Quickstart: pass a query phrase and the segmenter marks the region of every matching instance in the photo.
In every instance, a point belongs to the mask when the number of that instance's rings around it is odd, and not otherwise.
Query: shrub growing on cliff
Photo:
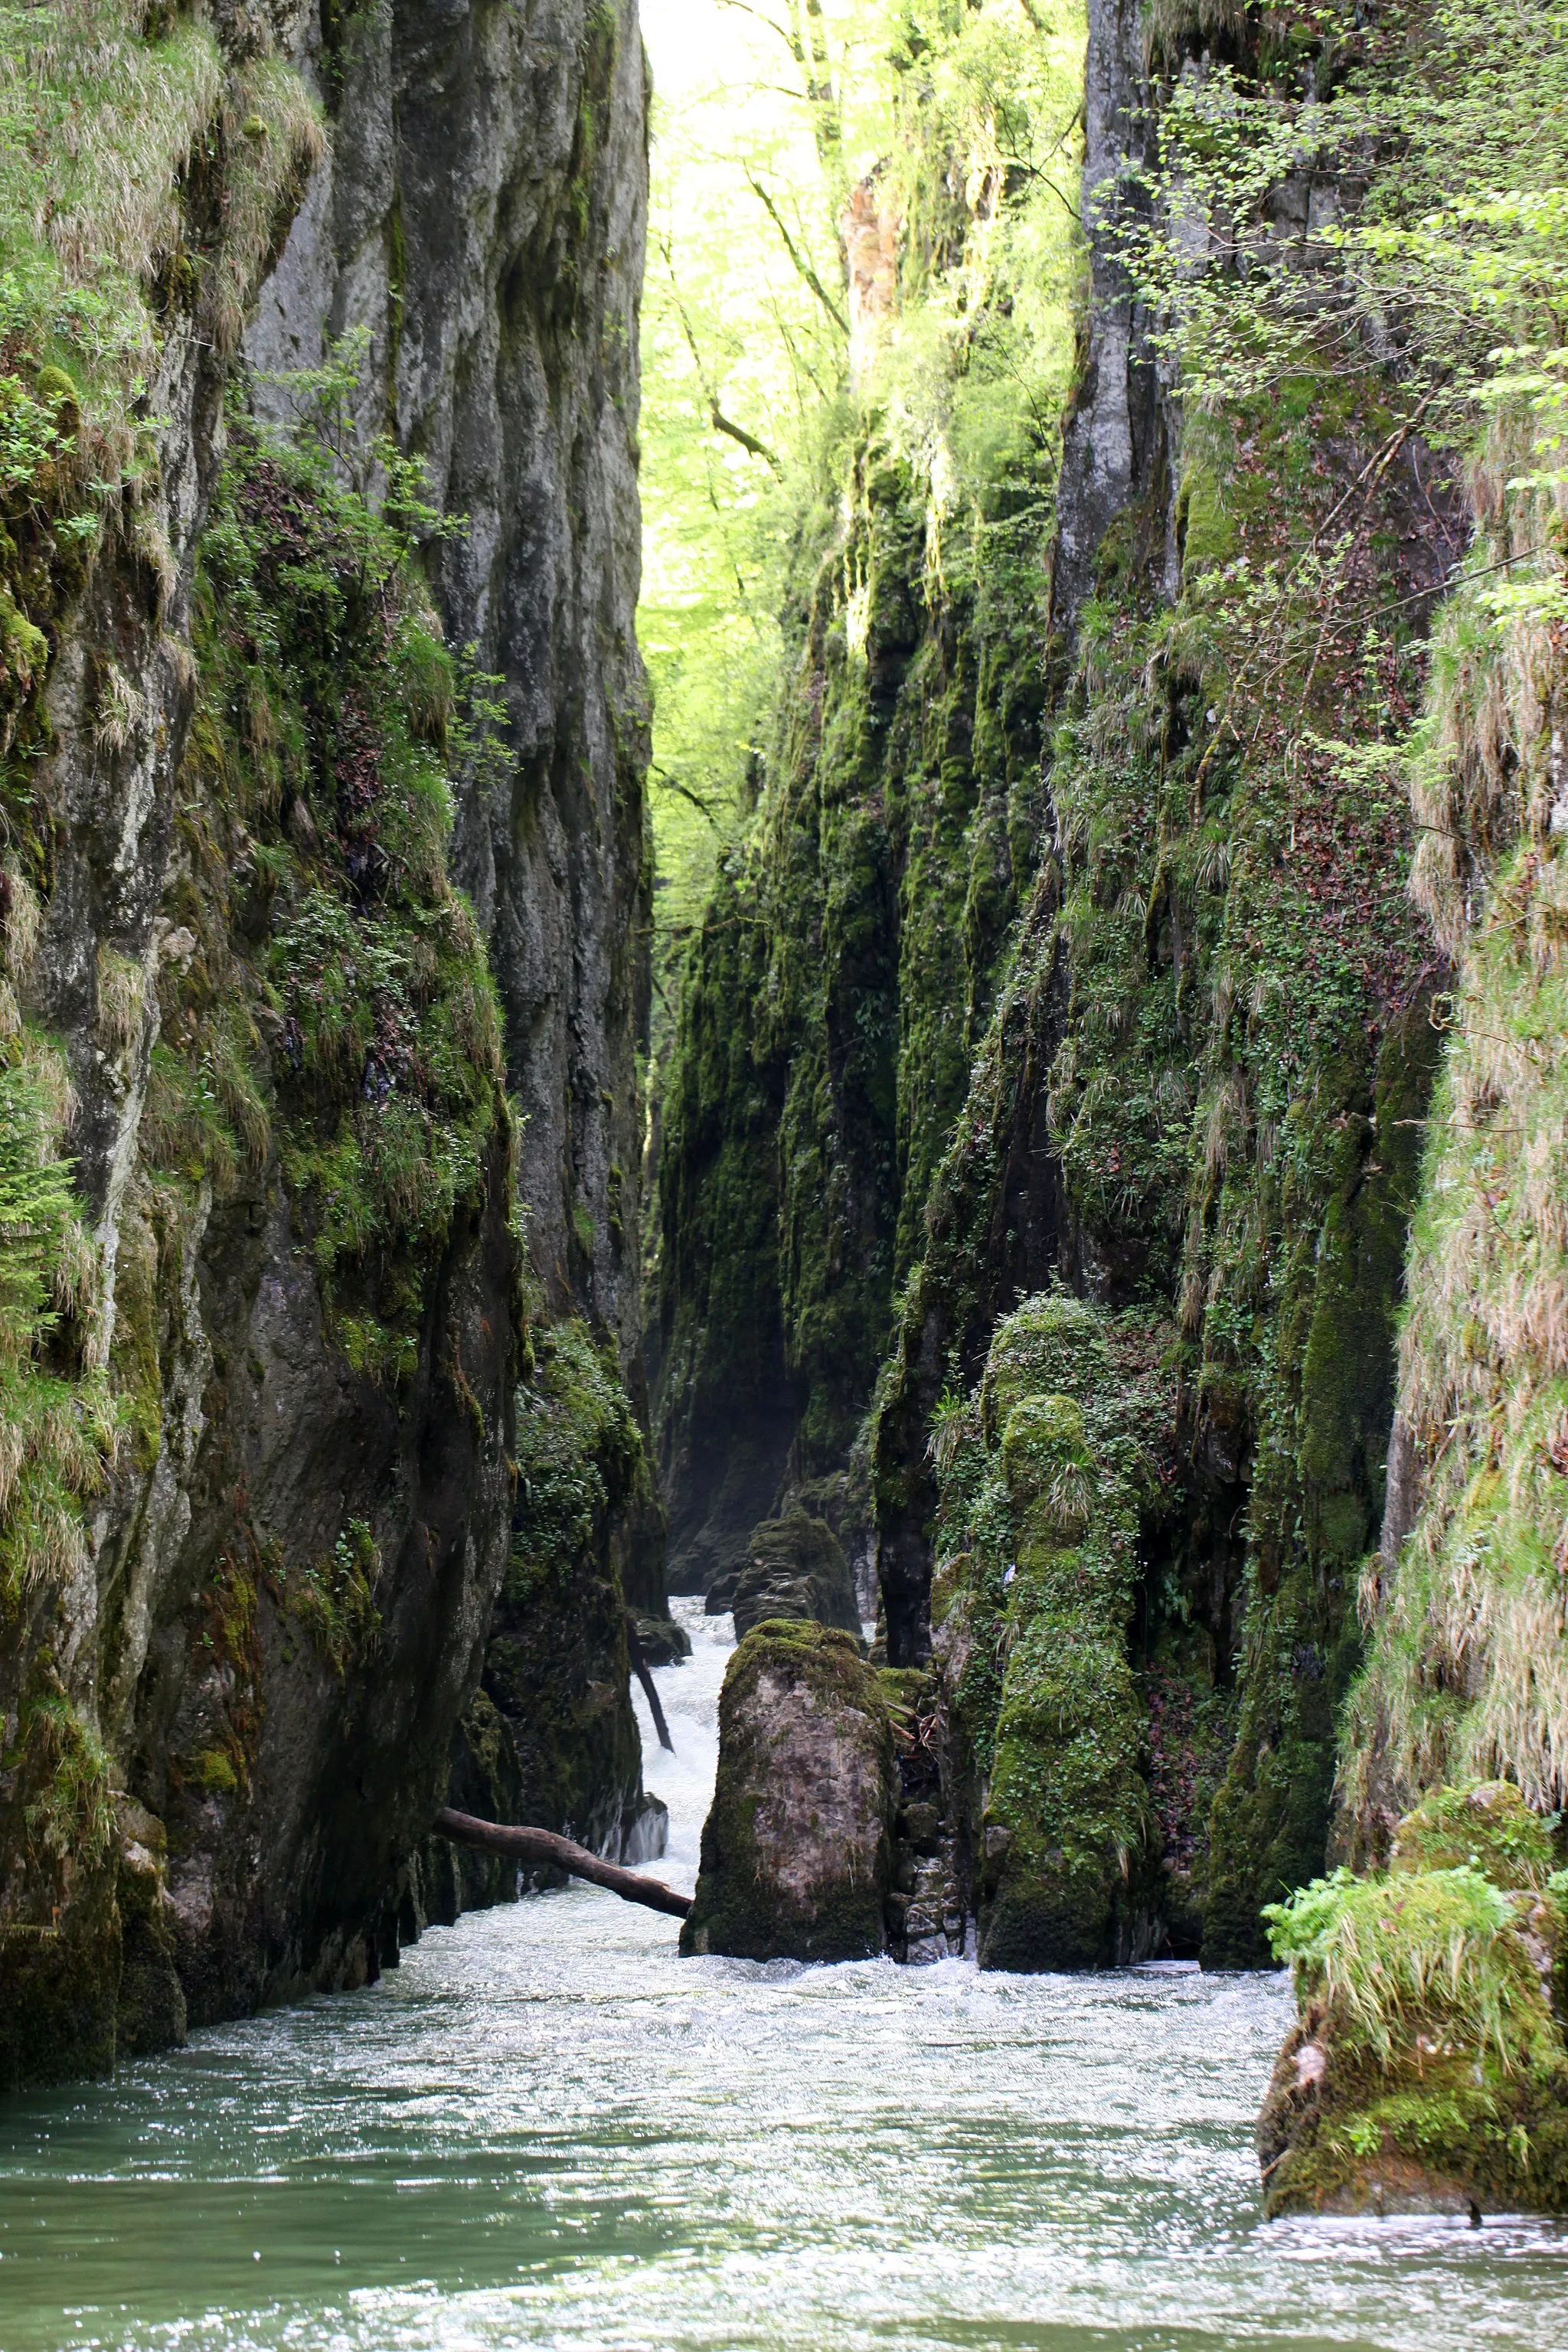
[[[1258,2132],[1269,2210],[1383,2210],[1384,2203],[1568,2210],[1568,2052],[1563,2040],[1561,1969],[1568,1934],[1568,1874],[1548,1872],[1552,1833],[1503,1783],[1437,1790],[1399,1824],[1394,1868],[1362,1878],[1342,1868],[1266,1912],[1276,1956],[1292,1967],[1300,2021],[1277,2065]],[[1470,1858],[1446,1864],[1457,1840]]]
[[[92,1253],[78,1223],[69,1162],[53,1156],[56,1127],[37,1063],[23,1059],[0,1067],[0,1598],[13,1605],[37,1583],[67,1576],[84,1557],[79,1500],[96,1487],[115,1433],[116,1415],[100,1376],[70,1377],[71,1347],[54,1363],[49,1351],[64,1307],[86,1307],[91,1295]]]

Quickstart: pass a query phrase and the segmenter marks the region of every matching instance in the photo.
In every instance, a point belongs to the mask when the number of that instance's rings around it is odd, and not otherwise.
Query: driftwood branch
[[[660,1700],[642,1647],[635,1619],[628,1610],[626,1621],[629,1660],[646,1696],[661,1748],[671,1753],[674,1749]]]
[[[626,1899],[673,1916],[686,1917],[692,1899],[658,1882],[605,1862],[568,1839],[537,1828],[497,1824],[444,1808],[436,1815],[433,1829],[455,1843],[494,1853],[521,1864],[555,1867],[604,1887]]]

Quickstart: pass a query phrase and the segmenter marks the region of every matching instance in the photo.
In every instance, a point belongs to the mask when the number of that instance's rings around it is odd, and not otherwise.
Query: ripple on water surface
[[[110,2084],[14,2102],[0,2114],[0,2345],[8,2352],[94,2346],[359,2352],[499,2352],[499,2347],[883,2348],[1085,2347],[1527,2346],[1568,2352],[1568,2236],[1533,2224],[1260,2225],[1250,2125],[1289,2009],[1279,1979],[1137,1973],[1098,1979],[983,1977],[958,1961],[915,1972],[879,1963],[814,1969],[677,1958],[672,1923],[581,1886],[434,1931],[375,1989],[203,2034],[189,2051],[124,2071]],[[648,1780],[672,1801],[671,1856],[654,1870],[689,1885],[712,1761],[723,1630],[697,1617],[693,1664],[658,1675],[678,1759],[648,1756]]]

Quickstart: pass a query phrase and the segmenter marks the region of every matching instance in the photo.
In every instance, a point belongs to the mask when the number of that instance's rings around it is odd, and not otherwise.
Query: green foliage
[[[19,1720],[19,1763],[36,1790],[23,1814],[27,1840],[34,1853],[89,1873],[106,1858],[114,1832],[109,1759],[98,1735],[62,1690],[45,1688],[24,1704]]]
[[[342,1680],[349,1664],[362,1657],[374,1640],[383,1622],[374,1596],[382,1568],[381,1554],[369,1524],[363,1519],[351,1517],[335,1540],[331,1554],[289,1576],[285,1586],[285,1607],[308,1631]],[[234,1785],[231,1767],[229,1787]]]
[[[595,1340],[583,1323],[573,1321],[547,1327],[536,1334],[534,1370],[519,1395],[517,1471],[519,1532],[508,1577],[508,1595],[519,1601],[541,1584],[567,1588],[599,1546],[613,1503],[624,1496],[644,1467],[641,1433],[623,1389],[613,1349]]]
[[[1568,869],[1559,829],[1556,729],[1564,674],[1562,631],[1547,599],[1490,604],[1488,579],[1510,554],[1529,560],[1522,577],[1546,590],[1561,585],[1568,481],[1541,481],[1542,419],[1495,418],[1473,477],[1483,532],[1437,633],[1428,703],[1410,749],[1411,793],[1424,835],[1413,886],[1458,973],[1439,1009],[1447,1033],[1446,1067],[1426,1134],[1421,1210],[1413,1232],[1401,1354],[1400,1408],[1412,1453],[1427,1469],[1422,1511],[1395,1560],[1369,1562],[1362,1594],[1371,1655],[1346,1717],[1343,1777],[1360,1853],[1380,1854],[1395,1809],[1436,1782],[1506,1775],[1542,1812],[1568,1800],[1568,1641],[1563,1619],[1568,1394],[1563,1381],[1563,1061],[1553,1044],[1568,1013],[1563,949]]]
[[[638,1423],[622,1386],[614,1342],[574,1320],[534,1327],[531,1364],[518,1394],[515,1500],[511,1549],[485,1654],[482,1686],[513,1745],[512,1784],[522,1819],[558,1828],[597,1851],[616,1851],[626,1811],[640,1792],[640,1742],[627,1696],[626,1595],[637,1569],[635,1551],[658,1538],[658,1509]]]
[[[1276,1958],[1290,1965],[1302,2010],[1320,2009],[1341,2047],[1367,2052],[1386,2068],[1408,2051],[1418,2030],[1495,2056],[1506,2073],[1530,2062],[1554,2033],[1537,1969],[1519,1933],[1517,1906],[1481,1871],[1468,1864],[1449,1869],[1362,1880],[1343,1867],[1263,1911]]]
[[[835,386],[851,360],[853,401],[820,396],[791,551],[789,630],[799,654],[751,775],[759,795],[742,844],[722,859],[682,978],[679,1033],[666,1075],[661,1176],[662,1442],[695,1488],[725,1446],[750,1463],[734,1497],[736,1539],[771,1504],[781,1391],[794,1391],[800,1470],[813,1477],[844,1460],[869,1396],[900,1281],[921,1251],[929,1190],[988,1009],[1004,938],[1038,856],[1045,582],[1037,552],[1051,513],[1059,407],[1072,347],[1070,218],[1024,163],[1054,142],[1071,155],[1076,85],[1057,47],[999,42],[1020,16],[1008,0],[915,55],[905,41],[865,68],[894,159],[856,185],[900,252],[900,297],[850,349],[839,327]],[[853,111],[860,68],[850,57],[837,89]],[[1016,164],[997,161],[1003,114]]]
[[[660,878],[658,962],[669,980],[721,852],[742,828],[775,759],[770,714],[797,648],[802,609],[870,415],[919,481],[929,508],[924,587],[956,596],[1008,564],[1031,562],[1048,508],[1040,454],[1052,448],[1073,347],[1066,300],[1073,217],[1061,192],[1070,179],[1081,36],[1075,11],[1041,39],[1017,0],[993,0],[962,12],[887,10],[876,0],[847,0],[776,26],[715,6],[703,10],[715,69],[694,71],[692,11],[648,20],[657,76],[675,85],[656,117],[654,230],[643,323],[645,572],[639,630],[656,692],[653,799]],[[845,285],[844,226],[857,205],[868,232],[899,252],[899,297],[887,286],[852,318]],[[849,553],[843,587],[854,608],[856,562]],[[781,86],[782,35],[794,64]]]
[[[387,495],[375,502],[342,478],[337,445],[363,354],[350,351],[304,382],[302,410],[325,438],[263,439],[237,415],[199,561],[195,625],[204,686],[189,751],[192,778],[239,832],[237,871],[227,872],[212,839],[193,844],[215,897],[197,908],[203,950],[164,1009],[149,1094],[143,1148],[154,1165],[228,1183],[275,1140],[340,1340],[356,1369],[395,1383],[413,1370],[429,1279],[456,1218],[483,1198],[497,1121],[505,1122],[499,1012],[481,939],[446,871],[454,778],[497,759],[494,682],[447,651],[411,566],[411,548],[428,522],[416,467],[382,468]],[[267,1070],[258,1053],[261,1022],[272,1043]]]
[[[1466,1866],[1479,1869],[1494,1885],[1504,1889],[1543,1891],[1558,1877],[1552,1833],[1560,1823],[1531,1810],[1512,1784],[1500,1781],[1440,1787],[1429,1792],[1400,1822],[1389,1865],[1394,1872],[1445,1870]]]
[[[205,266],[208,324],[225,350],[233,348],[274,234],[280,199],[321,145],[318,115],[299,78],[274,58],[254,56],[226,82],[217,40],[205,18],[127,0],[68,0],[47,9],[9,1],[0,12],[0,493],[9,520],[47,509],[61,532],[91,535],[120,482],[145,471],[153,451],[142,404],[170,310],[190,300]],[[187,251],[184,182],[203,142],[225,153],[226,203],[223,236],[199,261]]]
[[[60,1120],[45,1086],[52,1060],[37,1041],[23,1037],[20,1057],[0,1067],[0,1602],[12,1609],[38,1586],[61,1582],[82,1564],[86,1550],[79,1505],[100,1486],[117,1438],[118,1414],[100,1373],[82,1371],[76,1359],[80,1334],[74,1318],[90,1305],[96,1266],[91,1246],[77,1223],[69,1164],[53,1156]]]
[[[1401,391],[1426,434],[1465,439],[1517,362],[1556,352],[1545,372],[1561,391],[1561,324],[1568,272],[1563,231],[1568,195],[1568,16],[1557,0],[1440,0],[1436,7],[1393,6],[1372,17],[1340,1],[1303,14],[1293,40],[1260,43],[1248,68],[1224,63],[1173,82],[1160,113],[1158,161],[1142,184],[1155,204],[1147,218],[1125,223],[1121,247],[1161,318],[1155,334],[1182,375],[1185,398],[1210,407],[1257,394],[1300,373],[1382,373],[1392,320],[1399,320]],[[1310,174],[1313,194],[1296,235],[1281,234],[1280,194]]]

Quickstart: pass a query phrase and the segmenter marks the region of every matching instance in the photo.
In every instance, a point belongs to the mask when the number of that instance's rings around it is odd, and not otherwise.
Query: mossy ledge
[[[1494,1782],[1436,1790],[1399,1823],[1387,1872],[1359,1878],[1343,1868],[1269,1911],[1275,1953],[1292,1966],[1300,2018],[1279,2059],[1258,2128],[1268,2212],[1568,2211],[1568,1876],[1549,1832],[1509,1783]]]

